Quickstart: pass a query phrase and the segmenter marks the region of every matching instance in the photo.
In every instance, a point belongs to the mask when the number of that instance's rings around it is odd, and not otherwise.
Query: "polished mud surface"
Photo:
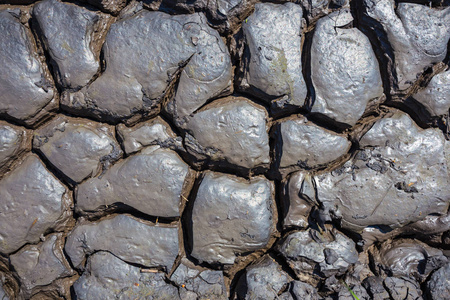
[[[450,299],[450,117],[450,4],[449,0],[306,0],[302,1],[208,0],[132,0],[0,0],[0,299],[284,299],[378,299]]]

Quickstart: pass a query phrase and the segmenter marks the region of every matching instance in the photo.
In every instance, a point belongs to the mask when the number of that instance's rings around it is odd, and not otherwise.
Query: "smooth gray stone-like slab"
[[[97,72],[100,66],[98,56],[99,53],[94,53],[93,49],[94,35],[97,31],[101,31],[99,22],[107,23],[99,14],[81,7],[68,3],[63,3],[57,0],[46,0],[37,3],[33,8],[32,14],[38,25],[39,29],[37,33],[46,47],[51,59],[56,77],[61,85],[67,88],[79,88],[86,85]]]
[[[39,241],[41,236],[48,231],[61,229],[71,215],[69,208],[73,204],[69,194],[69,190],[58,181],[53,174],[48,171],[36,155],[30,154],[12,171],[4,176],[0,182],[0,225],[0,253],[7,254],[15,251],[27,243],[35,243]]]
[[[106,219],[96,222],[83,222],[77,225],[72,232],[68,235],[65,246],[65,250],[75,268],[83,268],[83,264],[86,256],[98,251],[107,251],[126,262],[138,264],[149,267],[165,267],[167,271],[170,271],[179,251],[178,246],[178,229],[176,225],[158,225],[150,224],[132,217],[125,215],[118,215],[112,218]]]
[[[188,197],[195,176],[186,163],[174,151],[156,146],[150,146],[140,152],[117,163],[101,176],[90,179],[78,186],[76,192],[76,208],[85,212],[91,212],[113,204],[122,203],[130,206],[146,214],[162,217],[180,217],[180,208],[184,198]]]
[[[302,56],[301,52],[302,44],[303,26],[305,22],[302,18],[303,12],[300,5],[292,3],[281,4],[263,3],[257,3],[253,14],[249,16],[242,25],[247,49],[248,61],[245,66],[243,79],[241,83],[241,88],[269,102],[273,101],[274,106],[280,109],[287,105],[302,107],[307,94],[307,89],[302,72]]]
[[[3,173],[16,158],[22,153],[29,148],[31,139],[30,140],[31,134],[23,128],[18,126],[12,125],[6,122],[0,121],[0,172]]]
[[[237,291],[239,299],[257,300],[260,299],[276,299],[278,295],[287,284],[292,280],[288,274],[282,270],[281,266],[276,263],[270,256],[266,255],[257,262],[246,268],[245,272],[239,280]]]
[[[159,145],[174,150],[179,149],[183,149],[182,138],[177,136],[172,130],[167,122],[165,122],[160,116],[148,121],[140,123],[132,127],[128,127],[123,124],[118,124],[117,129],[118,135],[122,142],[125,151],[128,155],[136,152],[147,146],[154,145]]]
[[[325,116],[337,122],[352,126],[356,123],[366,110],[367,106],[377,101],[383,94],[382,82],[378,63],[368,38],[356,28],[340,28],[354,21],[349,9],[342,9],[320,19],[317,23],[313,38],[311,49],[311,77],[315,92],[315,99],[311,111]]]
[[[187,132],[185,138],[185,144],[188,151],[200,160],[210,160],[214,164],[226,163],[235,166],[250,169],[261,167],[267,168],[270,162],[269,152],[270,153],[268,130],[269,132],[268,116],[267,112],[263,107],[256,104],[245,98],[239,97],[228,97],[216,101],[206,106],[192,117],[185,126]],[[220,139],[220,143],[216,142]]]
[[[114,127],[108,125],[86,120],[71,118],[63,116],[59,116],[34,132],[33,147],[41,152],[49,161],[54,166],[75,183],[79,183],[87,178],[99,175],[101,171],[120,158],[122,154],[120,147],[115,138]]]
[[[28,245],[15,254],[10,256],[10,261],[18,275],[24,291],[25,295],[30,295],[33,288],[40,286],[45,286],[50,284],[55,280],[59,278],[75,275],[75,273],[71,268],[64,255],[63,250],[64,241],[62,233],[47,236],[45,241],[36,245]]]
[[[396,4],[394,0],[365,0],[366,14],[381,24],[386,33],[390,44],[393,50],[395,58],[395,67],[397,75],[398,87],[401,90],[406,89],[412,85],[418,76],[428,67],[444,59],[447,52],[447,46],[450,36],[450,8],[440,9],[429,8],[428,3],[425,5],[409,3],[400,3]]]
[[[372,249],[371,254],[375,268],[380,276],[384,276],[407,277],[414,278],[419,281],[423,281],[428,277],[430,273],[446,264],[448,261],[441,250],[431,247],[424,243],[414,240],[401,240],[389,241],[385,242],[379,247]]]
[[[125,300],[128,299],[150,299],[173,300],[180,300],[177,288],[170,284],[165,282],[165,274],[161,272],[155,273],[141,273],[141,268],[127,264],[115,256],[107,252],[100,251],[89,257],[86,269],[80,278],[75,282],[73,286],[77,299],[82,300],[119,299]]]
[[[308,172],[299,171],[289,175],[286,179],[281,182],[283,187],[281,197],[281,203],[283,210],[283,214],[284,218],[283,225],[285,228],[294,226],[296,227],[305,228],[309,225],[308,220],[312,208],[315,204],[316,194],[314,189],[315,185],[314,179]]]
[[[432,274],[430,279],[427,284],[428,292],[430,295],[432,300],[444,299],[450,295],[450,263],[448,263]]]
[[[424,130],[418,127],[408,115],[400,112],[396,112],[378,120],[368,132],[360,140],[361,151],[351,160],[342,167],[329,173],[317,176],[316,181],[317,186],[318,200],[337,217],[341,219],[341,223],[344,228],[360,231],[367,226],[374,226],[384,225],[394,229],[424,219],[428,214],[446,215],[450,200],[450,186],[449,163],[450,143],[444,139],[442,132],[436,128],[431,128]]]
[[[284,119],[279,122],[275,133],[275,137],[277,142],[276,148],[279,152],[280,157],[279,168],[281,173],[285,173],[294,169],[302,168],[306,169],[323,166],[337,159],[345,154],[349,151],[351,144],[345,135],[335,133],[318,126],[309,121],[304,117]]]
[[[191,255],[200,261],[210,263],[233,264],[238,254],[262,249],[267,246],[275,229],[276,209],[274,199],[274,184],[263,177],[254,177],[249,181],[239,177],[207,171],[204,176],[198,190],[192,213],[192,239],[193,247]]]
[[[328,277],[335,275],[340,275],[346,272],[350,266],[357,262],[358,258],[358,252],[356,251],[355,244],[352,240],[336,230],[333,230],[332,234],[328,233],[322,234],[314,229],[307,229],[309,230],[296,232],[289,234],[278,247],[278,251],[285,257],[288,263],[300,278],[307,276],[316,275]]]
[[[429,83],[426,88],[413,95],[413,98],[423,105],[427,111],[431,116],[437,116],[447,114],[449,114],[450,104],[450,70],[440,73],[434,76]]]
[[[178,286],[180,293],[181,299],[213,299],[217,300],[222,299],[228,299],[224,279],[223,272],[214,270],[204,269],[195,266],[184,258],[183,258],[181,263],[170,277],[170,280]]]
[[[0,115],[15,119],[19,122],[29,125],[33,125],[48,114],[48,111],[53,110],[58,105],[54,97],[55,93],[52,80],[37,54],[37,50],[32,41],[32,36],[28,29],[19,22],[20,9],[5,9],[0,11],[0,68],[5,76],[0,76]]]
[[[180,117],[188,115],[205,103],[208,99],[221,93],[231,82],[231,64],[228,52],[219,34],[208,26],[205,18],[202,14],[182,15],[170,15],[163,13],[142,10],[133,15],[126,16],[112,24],[106,38],[103,48],[106,64],[106,71],[87,87],[75,93],[65,93],[61,101],[63,108],[73,113],[113,121],[125,120],[131,117],[136,118],[141,114],[150,115],[159,112],[160,105],[169,86],[177,78],[177,73],[181,72],[174,100],[171,105],[173,114]]]

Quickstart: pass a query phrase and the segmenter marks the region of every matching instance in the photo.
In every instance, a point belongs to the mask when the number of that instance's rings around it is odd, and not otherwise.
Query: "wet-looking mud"
[[[450,299],[450,0],[140,0],[0,0],[0,300],[13,299],[167,299],[330,300],[334,299],[439,300]]]

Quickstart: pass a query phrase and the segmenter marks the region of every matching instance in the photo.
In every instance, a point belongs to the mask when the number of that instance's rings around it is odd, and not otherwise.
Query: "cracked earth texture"
[[[450,0],[50,0],[0,0],[0,300],[11,299],[166,299],[331,300],[335,299],[438,300],[450,299]]]

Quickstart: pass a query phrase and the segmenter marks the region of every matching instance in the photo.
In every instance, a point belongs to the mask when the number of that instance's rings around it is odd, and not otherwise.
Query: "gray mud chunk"
[[[11,163],[25,151],[29,148],[31,139],[31,135],[24,129],[20,127],[12,125],[6,122],[0,121],[0,172],[2,173],[7,170]]]
[[[414,278],[419,281],[425,280],[432,271],[441,267],[448,261],[441,250],[433,248],[424,243],[414,240],[402,240],[388,241],[384,242],[380,247],[376,247],[372,249],[371,254],[376,269],[379,275]]]
[[[432,116],[437,116],[447,114],[449,114],[450,106],[450,70],[449,70],[434,76],[429,83],[426,88],[413,95],[413,98],[423,105],[428,113]]]
[[[286,105],[302,107],[307,94],[307,90],[302,71],[302,54],[301,54],[303,14],[301,6],[293,3],[287,3],[283,5],[268,3],[257,3],[253,14],[246,19],[242,26],[248,53],[248,61],[245,66],[241,88],[269,102],[276,108],[281,109]]]
[[[302,3],[307,11],[307,17],[309,21],[317,20],[317,18],[327,14],[329,11],[328,5],[329,6],[331,2],[327,0],[313,0],[309,1],[302,1]]]
[[[20,9],[11,9],[0,10],[0,68],[3,74],[9,75],[0,77],[0,116],[5,116],[16,120],[21,123],[32,125],[47,115],[49,111],[55,109],[57,104],[54,98],[55,91],[50,76],[37,55],[35,47],[33,43],[31,34],[27,28],[19,22]]]
[[[21,285],[25,295],[30,295],[31,291],[36,287],[49,285],[56,279],[75,275],[75,272],[71,268],[64,255],[63,250],[63,245],[64,243],[63,236],[60,232],[59,234],[53,234],[46,237],[45,241],[36,245],[28,245],[15,254],[10,256],[10,261],[18,275],[22,285]]]
[[[340,275],[345,273],[350,266],[358,261],[358,254],[355,248],[355,243],[350,239],[336,230],[321,233],[313,229],[309,229],[305,231],[294,232],[285,237],[281,244],[278,246],[278,250],[286,259],[288,263],[296,273],[300,279],[311,280],[311,277],[316,275],[328,277],[334,275]]]
[[[123,155],[119,145],[114,138],[114,127],[108,125],[85,120],[59,116],[34,132],[33,147],[38,150],[48,159],[50,163],[75,183],[79,183],[87,178],[97,176],[112,163],[116,161]]]
[[[17,250],[26,243],[35,243],[39,241],[41,236],[51,230],[58,230],[63,228],[68,219],[71,215],[69,208],[73,204],[69,194],[69,190],[58,181],[45,167],[36,155],[30,154],[12,171],[4,176],[0,182],[0,225],[0,253],[7,254]]]
[[[208,16],[218,23],[215,27],[221,32],[227,32],[235,30],[239,25],[242,21],[244,17],[249,15],[254,8],[255,0],[215,0],[211,1],[207,1]]]
[[[280,156],[279,168],[281,173],[288,173],[293,170],[301,168],[308,169],[323,166],[339,158],[348,152],[351,146],[350,142],[344,135],[335,133],[318,126],[308,121],[305,117],[296,118],[290,118],[280,121],[275,132],[276,146]]]
[[[126,0],[83,0],[81,1],[86,2],[101,9],[106,12],[116,14],[126,6],[127,2]]]
[[[315,99],[311,111],[322,115],[342,124],[353,126],[369,107],[376,103],[383,94],[382,82],[378,63],[368,38],[356,28],[348,28],[344,27],[354,21],[349,9],[342,9],[318,20],[314,34],[311,49],[311,77],[315,90]]]
[[[289,175],[282,183],[283,187],[282,192],[282,203],[284,220],[283,225],[285,228],[294,226],[304,228],[308,227],[308,218],[312,208],[314,206],[316,197],[314,177],[305,172],[299,171]]]
[[[228,299],[222,271],[210,270],[202,268],[196,267],[190,262],[183,258],[181,263],[170,277],[170,280],[178,286],[180,293],[181,299],[200,299],[211,299],[215,300],[224,299],[222,300]]]
[[[256,104],[245,98],[228,97],[214,102],[205,107],[194,115],[188,122],[185,127],[187,131],[185,138],[185,144],[188,152],[200,160],[210,160],[214,164],[224,163],[243,168],[247,170],[259,167],[267,168],[270,162],[269,152],[270,153],[268,132],[269,128],[267,111],[263,107]],[[220,139],[220,143],[216,142]]]
[[[423,238],[428,239],[432,236],[438,235],[446,231],[450,230],[450,212],[445,215],[428,215],[424,218],[416,222],[411,223],[403,227],[388,231],[384,230],[385,228],[375,226],[373,227],[366,227],[361,234],[361,236],[364,241],[364,246],[368,247],[375,242],[381,242],[390,238],[393,238],[399,235],[413,235],[417,238]]]
[[[430,299],[435,300],[446,300],[450,299],[450,263],[447,264],[432,274],[430,279],[427,284],[428,292],[430,296]]]
[[[388,299],[397,300],[422,300],[422,292],[418,283],[410,279],[405,278],[387,277],[384,281],[384,285],[392,298]]]
[[[158,145],[175,150],[182,150],[183,148],[181,136],[180,138],[173,132],[168,123],[167,123],[160,116],[148,121],[140,123],[132,127],[128,127],[123,124],[119,124],[117,128],[118,135],[122,141],[123,146],[126,154],[131,154],[136,152],[147,146],[154,145]]]
[[[96,222],[83,222],[77,225],[73,231],[68,235],[65,246],[65,250],[71,260],[74,267],[81,268],[86,256],[98,251],[107,251],[126,262],[138,264],[149,267],[165,267],[167,271],[170,271],[178,254],[179,249],[178,242],[178,229],[176,225],[156,225],[144,222],[133,217],[125,215],[118,215],[112,218],[106,219]]]
[[[180,209],[183,198],[187,198],[194,181],[194,174],[186,163],[174,151],[156,146],[150,146],[140,152],[117,163],[108,170],[102,176],[90,179],[78,186],[76,192],[76,208],[86,212],[90,212],[107,207],[113,204],[124,204],[132,207],[146,214],[161,217],[180,217]]]
[[[233,264],[238,254],[264,249],[268,244],[275,230],[276,214],[276,208],[274,198],[274,184],[263,177],[254,177],[249,180],[231,175],[207,171],[199,187],[192,213],[192,237],[193,247],[191,255],[200,261],[210,263]]]
[[[239,28],[244,17],[249,15],[254,8],[255,0],[174,0],[147,0],[143,2],[145,7],[150,10],[169,11],[179,13],[186,13],[190,14],[201,11],[205,12],[208,17],[208,21],[221,33],[225,35]]]
[[[266,255],[258,261],[246,268],[245,272],[240,279],[238,284],[237,291],[239,299],[253,300],[266,299],[276,299],[278,295],[288,283],[292,280],[287,273],[282,270],[281,266],[276,263],[270,256]]]
[[[223,95],[228,93],[232,84],[233,75],[230,55],[226,46],[217,32],[206,26],[206,18],[201,14],[196,14],[195,20],[187,20],[183,29],[190,31],[186,36],[191,44],[196,46],[196,52],[192,53],[188,63],[182,70],[175,95],[168,104],[167,110],[173,115],[175,121],[178,125],[183,124],[186,118],[206,103],[209,99]]]
[[[73,288],[76,295],[76,299],[83,300],[122,299],[147,299],[170,300],[180,300],[177,288],[165,281],[165,274],[160,272],[154,273],[143,273],[141,269],[126,263],[110,253],[101,251],[94,254],[88,258],[86,269],[80,278],[74,283]]]
[[[396,112],[376,122],[373,126],[360,140],[361,151],[351,160],[338,169],[320,176],[316,177],[318,200],[338,218],[340,218],[342,227],[359,232],[368,226],[388,226],[393,229],[424,219],[428,214],[446,215],[450,199],[449,171],[448,167],[449,161],[450,143],[444,139],[442,132],[438,128],[420,129],[407,114]]]
[[[371,276],[364,280],[363,285],[370,294],[371,296],[370,300],[420,300],[422,299],[421,295],[422,295],[419,284],[411,279],[405,278],[388,277],[384,280],[380,277]],[[444,299],[443,297],[438,299]]]
[[[208,27],[205,17],[201,14],[171,16],[165,13],[142,10],[133,15],[125,17],[112,24],[103,47],[106,65],[106,70],[91,84],[77,92],[64,94],[60,104],[69,112],[111,121],[126,120],[133,116],[131,122],[141,115],[152,115],[159,112],[161,102],[169,88],[180,75],[177,90],[171,106],[173,114],[180,117],[190,114],[212,97],[219,95],[231,82],[231,64],[229,55],[224,43],[216,31]]]
[[[293,281],[290,285],[290,292],[294,298],[292,299],[313,300],[318,300],[319,298],[318,292],[317,289],[312,286],[311,285],[304,282],[298,281]]]
[[[398,87],[400,90],[404,90],[411,86],[419,75],[428,67],[443,60],[447,52],[447,46],[450,36],[450,7],[440,10],[428,7],[428,1],[426,5],[407,3],[398,3],[397,6],[394,0],[365,0],[366,14],[382,25],[394,53]],[[398,8],[394,8],[395,4]]]
[[[360,284],[355,284],[357,285],[349,285],[349,287],[356,296],[357,296],[359,300],[374,300],[369,295],[365,288]],[[343,286],[341,290],[339,291],[337,299],[342,300],[355,300],[355,298],[352,294],[347,287]]]
[[[362,284],[368,293],[372,296],[372,300],[389,300],[391,299],[388,292],[384,286],[383,283],[383,278],[374,276],[370,276],[365,279],[364,280]]]
[[[61,85],[67,88],[78,88],[86,85],[97,72],[99,68],[98,53],[93,52],[94,33],[100,31],[99,24],[101,20],[100,15],[94,12],[69,3],[63,3],[57,0],[46,0],[36,4],[33,8],[33,17],[37,22],[39,29],[38,33],[50,56],[55,72],[56,77]]]
[[[338,6],[340,7],[344,6],[348,6],[348,0],[336,0],[332,1],[326,0],[304,0],[300,2],[307,12],[306,17],[307,18],[309,22],[307,23],[312,24],[313,24],[321,17],[328,14],[328,13],[333,10],[329,8],[329,6],[334,4],[334,9]]]

